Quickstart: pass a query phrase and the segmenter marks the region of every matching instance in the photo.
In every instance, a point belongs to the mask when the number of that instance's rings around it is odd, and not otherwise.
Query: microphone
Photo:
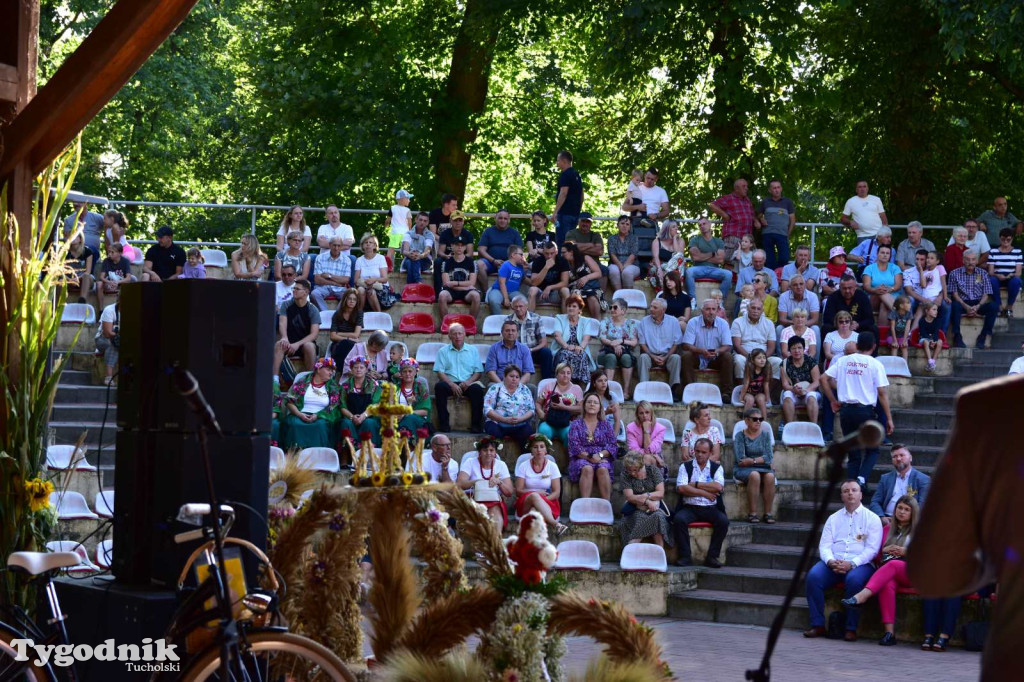
[[[830,447],[819,452],[819,459],[834,454],[844,454],[853,449],[878,447],[884,439],[884,430],[881,424],[875,420],[868,420],[862,424],[856,432],[845,435],[840,440],[835,440]]]
[[[194,375],[189,371],[176,366],[172,373],[172,381],[177,392],[182,396],[199,419],[204,427],[222,437],[224,437],[214,412],[202,393]]]

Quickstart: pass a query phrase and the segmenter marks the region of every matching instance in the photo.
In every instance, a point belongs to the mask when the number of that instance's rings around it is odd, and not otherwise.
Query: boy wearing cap
[[[408,205],[413,195],[406,190],[402,189],[396,193],[396,203],[390,208],[385,225],[390,227],[390,232],[387,257],[390,262],[394,263],[395,250],[400,249],[404,236],[412,230],[412,215]]]
[[[158,243],[147,250],[144,259],[142,281],[146,282],[151,281],[157,282],[175,279],[181,275],[186,261],[185,251],[179,246],[173,243],[173,229],[166,225],[159,228],[156,233]]]
[[[434,283],[435,291],[441,291],[442,279],[441,269],[445,260],[454,255],[453,244],[458,243],[465,245],[464,255],[468,258],[473,259],[474,251],[473,247],[474,241],[473,236],[465,226],[465,213],[454,209],[447,219],[450,224],[448,228],[441,231],[436,241],[437,247],[437,257],[434,269]]]

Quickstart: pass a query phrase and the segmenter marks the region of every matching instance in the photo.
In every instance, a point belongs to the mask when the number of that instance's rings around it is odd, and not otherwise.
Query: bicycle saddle
[[[81,557],[73,552],[58,552],[48,553],[23,551],[12,553],[8,558],[6,565],[10,568],[23,570],[31,575],[37,575],[58,569],[74,567],[81,563]]]

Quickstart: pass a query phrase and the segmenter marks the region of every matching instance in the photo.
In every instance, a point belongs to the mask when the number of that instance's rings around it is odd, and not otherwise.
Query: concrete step
[[[92,386],[92,376],[91,372],[80,369],[75,369],[68,367],[62,372],[59,384],[60,387],[71,386]]]
[[[771,625],[784,599],[782,595],[753,592],[739,592],[705,589],[699,589],[669,596],[668,615],[675,618],[700,621],[740,624],[767,627]],[[784,622],[785,628],[806,628],[808,621],[808,609],[805,597],[797,597],[793,602]]]
[[[772,569],[787,571],[793,571],[796,567],[802,550],[799,546],[752,543],[747,545],[732,547],[730,554],[730,565],[737,567]],[[817,554],[816,548],[814,554],[815,558]]]
[[[779,522],[775,524],[751,524],[751,535],[753,543],[769,545],[780,545],[794,547],[802,547],[810,529],[810,523]]]
[[[949,429],[954,413],[952,409],[945,411],[934,409],[900,409],[892,410],[895,422],[902,436],[902,431],[909,429],[924,429],[928,430],[939,429]],[[918,453],[915,449],[915,461]]]
[[[64,382],[62,376],[62,380],[58,385],[55,397],[55,405],[74,403],[87,403],[102,404],[108,401],[112,406],[116,405],[117,395],[117,390],[116,386],[69,384]]]
[[[949,428],[937,429],[905,428],[897,419],[896,427],[893,438],[898,438],[900,442],[911,447],[911,451],[915,445],[931,446],[944,446],[949,436]]]
[[[737,593],[747,593],[784,596],[787,592],[792,578],[792,572],[780,570],[743,568],[731,566],[726,566],[717,570],[700,570],[697,575],[698,590]],[[803,580],[799,582],[798,594],[802,596],[804,592]]]
[[[54,435],[54,443],[59,444],[74,444],[83,432],[87,433],[85,443],[91,446],[99,443],[100,430],[103,426],[103,441],[105,445],[113,446],[117,429],[115,420],[109,420],[105,426],[98,421],[63,421],[51,420],[49,426]]]
[[[951,389],[957,390],[977,382],[971,381],[963,381],[957,386],[942,386],[943,392],[934,394],[917,396],[915,400],[914,408],[918,410],[935,410],[936,412],[948,415],[951,420],[955,412],[956,394],[945,392]]]
[[[816,503],[811,501],[798,501],[780,507],[779,520],[783,522],[809,525],[813,520],[816,507]],[[828,515],[832,514],[842,508],[842,504],[837,502],[830,502],[828,506]]]
[[[90,422],[101,423],[105,417],[107,429],[113,424],[116,430],[116,404],[110,404],[87,402],[59,402],[54,404],[51,420],[58,422]]]
[[[1012,361],[1004,363],[1003,362],[995,363],[993,358],[983,357],[980,364],[971,363],[958,365],[956,369],[956,376],[960,378],[975,378],[979,381],[1005,375]]]

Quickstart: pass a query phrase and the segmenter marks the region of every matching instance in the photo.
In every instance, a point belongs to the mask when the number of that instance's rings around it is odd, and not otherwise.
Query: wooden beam
[[[119,0],[83,42],[3,132],[7,144],[0,162],[0,178],[8,175],[18,163],[25,162],[33,173],[41,171],[108,102],[188,15],[197,0]]]
[[[18,98],[18,85],[20,81],[18,74],[18,70],[16,66],[5,64],[0,64],[0,101],[5,102],[16,102]]]

